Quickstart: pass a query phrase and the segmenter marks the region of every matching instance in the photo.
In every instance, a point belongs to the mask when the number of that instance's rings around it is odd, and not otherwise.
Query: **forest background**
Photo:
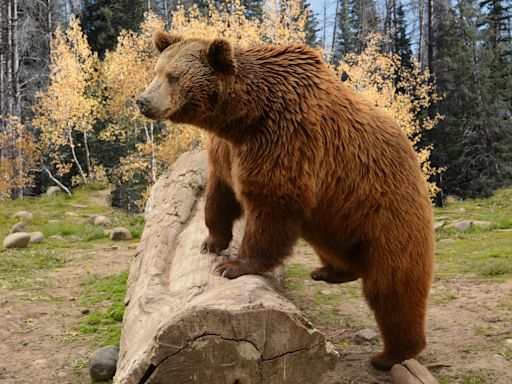
[[[437,204],[442,204],[443,195],[452,194],[462,198],[488,196],[499,187],[512,185],[512,4],[504,0],[317,0],[312,5],[306,0],[183,0],[2,0],[0,11],[0,199],[14,199],[41,193],[50,185],[56,184],[69,193],[77,186],[95,182],[112,184],[112,204],[136,212],[142,207],[149,187],[182,151],[202,146],[202,134],[194,128],[147,120],[138,111],[134,101],[151,78],[156,53],[151,44],[152,31],[164,29],[186,36],[205,37],[222,36],[240,45],[306,43],[321,51],[326,61],[346,85],[353,88],[393,115],[410,138]]]

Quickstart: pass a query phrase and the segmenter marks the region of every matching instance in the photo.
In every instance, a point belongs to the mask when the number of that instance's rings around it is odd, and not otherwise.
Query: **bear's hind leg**
[[[227,249],[232,238],[232,229],[234,221],[242,215],[242,208],[240,204],[237,200],[233,189],[224,181],[215,175],[211,175],[208,180],[207,184],[205,210],[205,223],[209,230],[209,235],[202,244],[201,249],[202,253],[212,252],[219,254],[222,250]]]
[[[393,365],[418,355],[426,347],[425,320],[430,281],[428,276],[416,277],[412,273],[408,276],[402,272],[402,276],[397,276],[395,271],[380,270],[371,272],[367,278],[363,277],[363,287],[366,298],[374,314],[380,330],[384,345],[384,350],[371,357],[371,365],[380,370],[390,370]]]

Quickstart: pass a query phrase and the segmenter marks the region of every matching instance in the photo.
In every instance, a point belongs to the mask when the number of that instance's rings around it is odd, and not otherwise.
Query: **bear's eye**
[[[167,79],[170,84],[175,84],[177,83],[179,79],[178,76],[171,74],[167,74]]]

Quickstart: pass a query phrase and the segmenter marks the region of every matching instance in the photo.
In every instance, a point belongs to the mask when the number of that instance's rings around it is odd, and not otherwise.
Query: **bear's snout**
[[[149,101],[146,97],[142,96],[136,100],[137,107],[138,106],[141,113],[143,114],[147,111],[149,103]]]

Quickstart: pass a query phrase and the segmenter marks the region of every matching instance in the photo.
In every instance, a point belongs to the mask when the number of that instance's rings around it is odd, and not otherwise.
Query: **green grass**
[[[61,193],[49,196],[44,194],[39,197],[26,197],[22,199],[0,203],[0,242],[7,236],[11,227],[20,220],[12,216],[19,211],[31,211],[34,218],[25,220],[28,225],[27,232],[41,231],[45,237],[43,243],[30,245],[25,249],[0,250],[0,288],[9,289],[36,289],[50,285],[45,276],[44,271],[49,271],[58,267],[62,267],[74,252],[86,249],[93,249],[96,245],[110,242],[104,228],[94,226],[90,218],[91,214],[104,214],[108,216],[114,227],[121,226],[129,229],[135,241],[140,238],[144,227],[144,220],[142,216],[137,216],[118,210],[112,210],[103,200],[104,192],[99,192],[104,186],[94,184],[75,190],[71,197]],[[66,215],[66,212],[74,212],[74,216]]]
[[[83,288],[80,298],[80,305],[90,309],[90,313],[85,316],[79,323],[76,328],[80,334],[91,338],[93,343],[99,346],[114,345],[119,345],[120,334],[124,310],[124,299],[126,292],[126,282],[128,275],[128,271],[119,274],[104,276],[94,276],[86,280],[81,284]]]
[[[41,272],[48,271],[63,266],[68,257],[58,250],[50,249],[39,245],[25,250],[20,255],[20,250],[3,250],[0,254],[0,288],[5,289],[17,289],[36,290],[48,286],[49,282]]]
[[[492,222],[490,226],[486,227],[472,226],[470,230],[463,232],[445,226],[436,231],[437,240],[450,238],[457,240],[450,244],[437,246],[437,270],[436,277],[441,278],[452,278],[462,276],[466,278],[501,281],[512,276],[512,232],[508,231],[512,226],[512,189],[504,189],[496,192],[494,196],[487,199],[473,199],[450,203],[447,207],[435,210],[436,217],[442,217],[448,223],[460,220],[476,220]]]

